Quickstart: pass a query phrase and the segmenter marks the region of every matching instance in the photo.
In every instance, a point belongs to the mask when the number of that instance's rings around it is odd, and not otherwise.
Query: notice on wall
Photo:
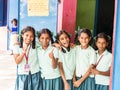
[[[49,0],[28,0],[28,16],[48,16],[49,14]]]

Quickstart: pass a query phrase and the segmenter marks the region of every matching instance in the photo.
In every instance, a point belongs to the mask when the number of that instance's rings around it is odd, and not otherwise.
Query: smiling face
[[[59,42],[63,47],[68,48],[70,41],[69,37],[64,33],[60,35],[59,38]]]
[[[90,40],[91,40],[91,37],[88,36],[87,33],[82,32],[80,35],[79,37],[78,35],[78,39],[80,43],[82,48],[87,48]]]
[[[39,36],[39,40],[43,48],[46,49],[49,45],[50,40],[51,40],[50,36],[46,33],[42,33],[40,37]]]
[[[26,32],[22,35],[23,39],[23,42],[28,45],[31,43],[32,43],[33,39],[34,41],[34,36],[32,31],[28,31]]]
[[[104,52],[104,51],[108,45],[108,44],[104,38],[98,38],[96,42],[96,46],[97,46],[99,52]]]

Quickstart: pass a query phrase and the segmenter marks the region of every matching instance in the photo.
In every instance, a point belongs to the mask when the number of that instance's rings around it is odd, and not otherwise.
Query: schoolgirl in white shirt
[[[76,74],[75,72],[76,76],[76,80],[74,80],[74,86],[76,87],[75,90],[95,90],[95,84],[94,75],[90,75],[91,73],[90,71],[92,67],[93,66],[91,65],[96,63],[95,55],[95,51],[94,50],[89,44],[91,40],[92,36],[90,30],[86,29],[81,29],[78,33],[78,40],[80,44],[81,45],[76,46]]]
[[[18,73],[16,81],[16,85],[15,90],[42,90],[42,82],[40,72],[37,56],[37,52],[35,42],[35,29],[33,27],[29,26],[25,27],[21,32],[20,45],[15,45],[13,51],[14,56],[16,64],[18,65]]]
[[[46,28],[43,28],[40,32],[39,30],[38,37],[39,41],[41,45],[42,46],[38,48],[38,53],[39,65],[41,70],[41,74],[43,82],[43,90],[62,90],[62,87],[60,87],[62,83],[61,84],[61,79],[58,67],[58,49],[52,46],[51,43],[53,43],[52,34],[50,30]]]
[[[92,69],[92,73],[96,74],[95,75],[95,77],[96,89],[94,90],[109,90],[110,78],[110,70],[112,59],[112,54],[109,52],[108,52],[106,48],[107,48],[109,40],[108,41],[108,36],[104,33],[99,33],[96,38],[96,45],[98,50],[96,51],[97,55],[97,62],[95,66],[97,67]]]
[[[57,33],[56,40],[61,46],[61,48],[63,49],[59,50],[59,64],[60,72],[63,82],[64,85],[62,90],[74,90],[73,84],[73,80],[72,80],[74,75],[75,67],[75,48],[71,48],[70,45],[70,36],[66,31],[62,30],[61,31]]]

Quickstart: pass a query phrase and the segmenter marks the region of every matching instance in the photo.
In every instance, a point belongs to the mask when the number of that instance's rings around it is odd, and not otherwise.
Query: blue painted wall
[[[7,24],[9,28],[10,30],[12,25],[11,24],[11,20],[14,18],[18,19],[18,1],[20,0],[8,0],[7,5],[7,16],[8,14],[7,20]],[[8,32],[8,45],[7,46],[9,47],[7,47],[9,50],[10,42],[10,32]]]
[[[11,20],[14,18],[18,19],[18,23],[19,31],[18,29],[19,33],[20,33],[20,32],[24,27],[30,25],[28,26],[33,26],[37,31],[43,28],[48,28],[54,33],[52,34],[56,34],[57,26],[57,12],[58,4],[58,0],[49,0],[49,16],[28,16],[27,13],[27,4],[28,6],[27,0],[8,0],[8,14],[7,23],[8,21],[7,26],[8,24],[10,30],[11,26]],[[10,33],[8,33],[8,48],[9,50],[10,38]]]
[[[9,27],[11,27],[11,20],[14,18],[18,19],[18,1],[20,0],[8,0],[8,12],[7,10],[8,14],[8,18],[7,19]]]
[[[24,27],[28,25],[31,26],[33,26],[37,31],[43,28],[48,28],[55,34],[56,33],[57,25],[57,8],[58,0],[49,0],[49,11],[50,9],[49,14],[48,16],[28,16],[27,8],[28,4],[27,5],[27,0],[20,0],[20,6],[19,10],[20,8],[19,20],[20,24],[19,22],[19,30],[20,30]]]
[[[116,22],[115,29],[115,33],[114,44],[114,48],[113,46],[114,50],[114,65],[113,69],[112,82],[112,90],[120,90],[120,0],[116,0],[117,2],[117,9],[116,14],[116,18],[115,22],[116,20],[115,24]]]

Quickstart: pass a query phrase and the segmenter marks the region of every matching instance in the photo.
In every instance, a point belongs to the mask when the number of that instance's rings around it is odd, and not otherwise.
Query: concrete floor
[[[16,77],[16,65],[14,59],[12,55],[10,55],[10,52],[6,51],[0,51],[0,90],[14,90],[15,83]]]

